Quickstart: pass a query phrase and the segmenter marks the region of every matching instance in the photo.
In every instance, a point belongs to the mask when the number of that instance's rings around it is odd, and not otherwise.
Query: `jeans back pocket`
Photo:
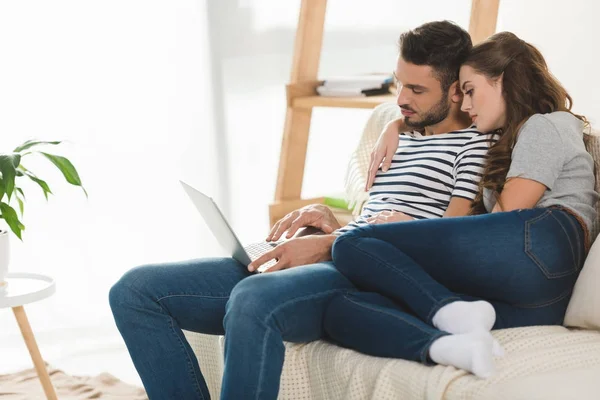
[[[579,231],[571,219],[572,217],[563,211],[553,210],[547,210],[543,213],[525,222],[525,252],[540,269],[547,278],[551,279],[564,277],[578,272],[581,262],[583,247]]]

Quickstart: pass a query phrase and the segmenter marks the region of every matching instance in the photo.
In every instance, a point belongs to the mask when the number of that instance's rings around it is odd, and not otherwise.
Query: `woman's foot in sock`
[[[494,372],[494,365],[493,356],[495,355],[494,344],[494,340],[489,332],[479,331],[469,333],[444,336],[434,341],[430,348],[429,353],[430,358],[436,363],[444,365],[450,365],[468,371],[481,378],[489,378]]]
[[[494,308],[488,301],[476,301],[472,302],[462,301],[455,301],[442,307],[437,311],[432,320],[433,325],[438,329],[453,334],[460,334],[481,331],[490,331],[495,323],[496,315]]]

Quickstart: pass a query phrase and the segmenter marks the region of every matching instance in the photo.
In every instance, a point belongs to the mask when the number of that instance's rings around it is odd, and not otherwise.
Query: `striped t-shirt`
[[[493,134],[483,134],[472,128],[434,135],[425,136],[418,132],[400,133],[398,149],[387,172],[378,171],[366,203],[359,218],[338,230],[334,234],[340,234],[360,226],[367,224],[366,219],[384,210],[401,212],[416,219],[442,218],[453,196],[473,200],[477,194],[478,183],[481,178],[487,151],[496,138]]]

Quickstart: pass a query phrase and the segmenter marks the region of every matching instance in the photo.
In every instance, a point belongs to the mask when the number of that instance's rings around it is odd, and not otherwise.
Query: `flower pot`
[[[9,234],[7,230],[0,229],[0,292],[2,291],[2,287],[5,286],[4,283],[6,276],[8,273],[8,268],[10,257]]]

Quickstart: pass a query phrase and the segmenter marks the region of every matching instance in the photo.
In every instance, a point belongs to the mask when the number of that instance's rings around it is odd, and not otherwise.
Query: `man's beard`
[[[411,121],[412,116],[410,117],[405,117],[404,121],[407,126],[416,129],[423,129],[429,126],[435,125],[447,118],[450,111],[450,103],[447,101],[446,96],[443,96],[440,102],[435,105],[425,114],[421,120],[417,121]]]

